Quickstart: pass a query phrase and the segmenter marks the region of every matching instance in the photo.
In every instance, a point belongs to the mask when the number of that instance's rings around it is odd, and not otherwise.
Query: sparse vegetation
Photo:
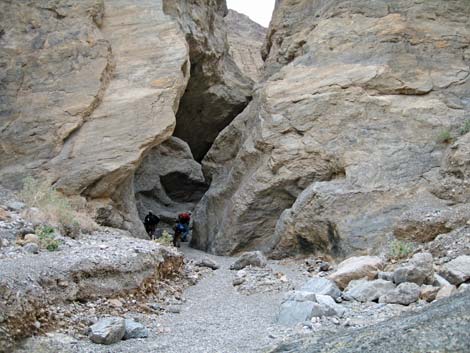
[[[437,137],[437,142],[440,143],[450,143],[452,140],[452,136],[450,132],[450,130],[446,129],[447,130],[442,130]]]
[[[464,123],[460,130],[460,134],[463,135],[464,135],[470,132],[470,119],[467,119]]]
[[[54,251],[58,250],[60,243],[60,241],[55,238],[55,229],[52,227],[48,225],[44,225],[39,227],[35,231],[39,238],[41,247],[46,249],[49,251]]]
[[[156,242],[162,245],[169,246],[173,244],[173,238],[171,234],[166,230],[163,230],[162,236],[160,238],[153,240]]]
[[[395,240],[391,242],[390,246],[390,250],[389,254],[390,258],[397,259],[401,259],[409,257],[413,252],[414,248],[412,244],[411,243],[399,240]]]
[[[74,238],[78,236],[81,231],[88,233],[96,229],[97,225],[85,211],[76,205],[72,206],[68,198],[55,189],[46,181],[40,181],[31,177],[27,177],[24,181],[23,188],[21,192],[21,197],[29,207],[34,207],[40,210],[44,223],[55,225],[63,234]]]

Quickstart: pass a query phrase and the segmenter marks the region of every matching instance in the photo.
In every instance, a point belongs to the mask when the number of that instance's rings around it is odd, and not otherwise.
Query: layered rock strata
[[[251,249],[262,250],[277,258],[302,253],[327,253],[338,256],[350,253],[374,251],[400,227],[402,213],[420,214],[432,220],[435,214],[421,210],[452,209],[468,202],[468,186],[465,181],[468,165],[465,153],[470,129],[465,129],[470,112],[470,62],[470,4],[466,1],[439,2],[375,1],[285,1],[277,3],[264,51],[266,62],[265,81],[259,86],[250,105],[219,135],[203,162],[203,169],[213,183],[197,209],[193,246],[216,253],[229,254]],[[453,224],[445,224],[445,232],[462,225],[460,221]],[[455,192],[455,185],[463,187],[463,192]]]
[[[74,301],[84,301],[99,298],[111,298],[118,295],[125,295],[144,287],[178,274],[182,270],[183,257],[175,251],[152,242],[139,240],[117,234],[106,234],[102,233],[63,246],[62,250],[54,253],[42,252],[38,255],[29,255],[17,258],[8,258],[0,260],[0,352],[9,352],[15,340],[32,335],[44,318],[47,322],[49,306]],[[33,262],[31,256],[35,256]]]

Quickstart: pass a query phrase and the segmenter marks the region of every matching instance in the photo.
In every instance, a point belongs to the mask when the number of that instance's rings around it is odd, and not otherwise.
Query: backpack
[[[179,219],[183,222],[188,223],[190,222],[190,218],[191,218],[189,214],[185,212],[186,213],[182,213],[178,215]]]

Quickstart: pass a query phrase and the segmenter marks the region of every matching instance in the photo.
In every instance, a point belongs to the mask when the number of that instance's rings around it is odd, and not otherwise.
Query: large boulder
[[[299,290],[304,291],[322,295],[327,295],[335,299],[339,298],[341,296],[341,292],[337,286],[335,282],[329,279],[321,277],[314,277],[304,284]]]
[[[382,296],[395,289],[395,286],[392,282],[379,279],[371,281],[363,280],[354,280],[350,282],[344,293],[344,298],[351,299],[362,302],[376,301]]]
[[[376,278],[378,271],[383,269],[384,263],[380,257],[374,256],[361,256],[359,257],[352,257],[345,260],[339,264],[337,270],[332,274],[328,278],[334,281],[340,289],[345,289],[350,281],[363,278],[372,279]]]
[[[108,318],[102,319],[90,327],[89,339],[93,342],[99,344],[109,345],[120,341],[124,336],[126,331],[125,320],[119,317],[112,317]]]
[[[458,285],[469,280],[470,278],[470,255],[462,255],[447,263],[443,267],[441,274],[444,278],[448,280],[451,284]]]
[[[441,190],[446,180],[457,178],[464,187],[466,141],[458,137],[460,154],[456,157],[449,143],[439,138],[445,132],[457,138],[470,113],[470,105],[466,99],[470,91],[468,52],[462,48],[470,34],[468,23],[469,2],[465,0],[448,1],[444,7],[439,0],[418,2],[377,0],[338,1],[278,1],[268,33],[265,48],[265,80],[258,84],[249,105],[217,138],[202,163],[205,172],[213,182],[195,211],[194,246],[214,253],[229,254],[255,249],[277,258],[301,254],[325,254],[344,256],[378,250],[393,232],[405,211],[446,209],[449,215],[464,199],[452,199]],[[447,231],[453,227],[437,225],[434,232]],[[454,175],[447,163],[455,157]]]
[[[393,277],[393,281],[398,284],[405,282],[412,282],[421,285],[425,283],[428,284],[432,283],[434,278],[433,261],[433,256],[429,253],[418,253],[413,256],[406,265],[398,267],[394,272]]]
[[[312,317],[333,316],[342,316],[346,310],[336,303],[333,298],[327,295],[322,295],[304,291],[293,291],[288,293],[281,304],[277,318],[277,322],[284,325],[293,325],[307,321],[309,321]]]
[[[265,256],[259,251],[255,251],[251,252],[246,252],[241,255],[230,267],[231,270],[240,270],[248,266],[259,267],[264,267],[268,264],[267,263]]]
[[[419,299],[420,293],[420,288],[416,283],[405,282],[398,285],[395,289],[384,294],[379,298],[379,303],[395,304],[408,305],[415,302]]]
[[[400,315],[375,324],[352,330],[346,330],[341,332],[324,330],[302,337],[296,336],[275,344],[274,348],[265,350],[270,353],[354,353],[359,350],[365,353],[430,352],[465,352],[470,350],[470,322],[468,318],[470,314],[470,295],[463,293],[450,298],[442,300],[425,306],[420,310],[404,315]]]

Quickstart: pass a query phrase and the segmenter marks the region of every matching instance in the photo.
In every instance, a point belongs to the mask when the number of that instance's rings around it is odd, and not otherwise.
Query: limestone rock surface
[[[190,71],[190,79],[178,111],[177,116],[175,135],[188,143],[196,160],[200,161],[209,149],[217,135],[240,113],[247,104],[252,94],[253,81],[243,74],[230,55],[224,18],[228,11],[225,0],[209,0],[197,1],[175,0],[163,0],[164,11],[179,22],[188,43],[191,60]]]
[[[96,201],[97,218],[104,224],[131,230],[136,235],[144,235],[143,227],[138,219],[135,207],[132,178],[135,170],[146,151],[170,137],[175,126],[175,114],[189,78],[189,50],[182,31],[174,20],[164,14],[161,1],[140,0],[136,1],[120,0],[46,1],[19,2],[1,1],[0,6],[1,95],[0,112],[2,119],[0,130],[0,176],[2,184],[18,187],[23,177],[30,175],[49,179],[60,190],[68,195],[81,195]]]
[[[139,216],[143,220],[150,210],[160,217],[161,221],[172,226],[178,214],[192,210],[208,188],[200,164],[194,160],[189,146],[183,141],[175,137],[171,137],[162,144],[151,149],[145,157],[134,175],[134,188]]]
[[[247,16],[231,9],[229,9],[227,14],[224,19],[226,25],[229,48],[229,53],[239,68],[247,77],[256,82],[260,80],[262,76],[262,71],[264,63],[261,55],[261,51],[266,35],[267,29],[253,21]]]
[[[468,202],[467,193],[457,192],[459,184],[466,191],[465,176],[468,171],[468,133],[462,130],[469,115],[470,75],[470,3],[465,0],[446,2],[446,7],[438,0],[420,2],[398,1],[327,1],[278,1],[263,50],[266,61],[265,81],[257,85],[251,103],[218,137],[203,161],[203,169],[213,183],[196,210],[193,246],[219,254],[229,254],[254,249],[261,250],[276,258],[299,254],[326,253],[335,256],[377,251],[400,222],[404,212],[426,209],[454,209]],[[452,137],[453,143],[442,142],[438,136],[447,131]],[[451,231],[444,223],[443,232]]]

